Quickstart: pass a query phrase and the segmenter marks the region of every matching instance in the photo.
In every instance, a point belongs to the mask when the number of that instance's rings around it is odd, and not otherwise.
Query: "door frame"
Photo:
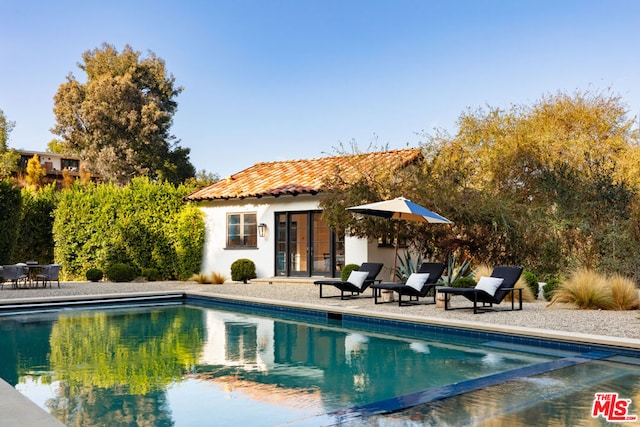
[[[313,269],[313,249],[314,245],[313,226],[313,214],[321,214],[322,210],[307,210],[297,211],[282,211],[274,212],[274,231],[276,229],[274,243],[274,271],[276,276],[293,277],[310,277],[316,273]],[[307,245],[305,249],[305,253],[307,258],[307,268],[303,271],[292,271],[291,266],[291,239],[290,235],[291,227],[291,216],[300,214],[306,214],[307,219],[306,236]],[[329,238],[329,272],[324,272],[325,276],[334,277],[339,276],[339,271],[337,268],[337,259],[336,248],[338,240],[338,236],[336,232],[333,228],[329,228],[330,237]],[[281,228],[280,217],[284,214],[284,242],[285,246],[284,251],[278,251],[278,245],[283,242],[280,239]],[[283,269],[279,268],[280,262],[284,262]],[[279,261],[280,256],[283,260]]]

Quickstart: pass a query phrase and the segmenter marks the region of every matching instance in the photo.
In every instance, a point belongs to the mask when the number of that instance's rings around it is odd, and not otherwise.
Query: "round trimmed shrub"
[[[239,259],[233,262],[231,266],[231,274],[232,280],[237,281],[241,281],[245,284],[249,280],[257,277],[255,263],[248,259]]]
[[[527,286],[531,291],[535,299],[536,297],[536,300],[539,292],[539,288],[538,279],[534,272],[525,271],[522,275],[523,278]]]
[[[466,288],[474,288],[477,284],[475,280],[471,277],[460,277],[452,282],[451,286],[453,287]]]
[[[143,277],[148,281],[155,281],[159,280],[160,276],[160,271],[156,268],[150,267],[152,268],[144,268],[141,273],[142,277]]]
[[[97,268],[90,268],[86,273],[86,279],[92,282],[97,282],[101,280],[102,280],[103,276],[104,276],[103,271]]]
[[[346,264],[342,269],[341,271],[340,278],[342,281],[346,281],[350,275],[352,271],[356,271],[359,269],[359,265],[355,264]]]
[[[558,288],[560,284],[560,280],[558,279],[552,279],[548,281],[547,281],[545,285],[543,287],[543,296],[545,300],[550,301],[553,295],[553,292],[558,289]]]
[[[136,277],[136,269],[132,266],[128,264],[120,263],[113,263],[107,270],[107,276],[110,281],[117,282],[129,282],[133,281]]]

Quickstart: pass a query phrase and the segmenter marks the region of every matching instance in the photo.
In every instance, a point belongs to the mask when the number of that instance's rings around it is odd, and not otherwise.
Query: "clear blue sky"
[[[640,114],[640,0],[565,1],[559,0],[456,1],[404,0],[208,0],[90,1],[0,0],[0,109],[17,125],[10,136],[9,147],[44,151],[53,136],[48,130],[54,125],[53,96],[71,71],[82,81],[85,75],[76,66],[83,52],[108,42],[120,50],[127,44],[144,53],[150,50],[165,61],[168,69],[185,90],[177,99],[179,107],[172,130],[183,146],[191,148],[191,161],[197,168],[227,176],[257,162],[317,157],[335,153],[333,147],[354,140],[364,149],[372,141],[395,148],[418,145],[422,138],[416,133],[440,128],[454,133],[456,119],[467,109],[488,106],[506,108],[513,104],[531,105],[543,96],[560,92],[611,90],[629,105],[631,116]]]

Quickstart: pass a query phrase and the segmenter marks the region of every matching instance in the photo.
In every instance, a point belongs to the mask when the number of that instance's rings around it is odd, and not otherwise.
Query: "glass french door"
[[[276,226],[276,276],[319,276],[336,277],[344,263],[344,237],[335,233],[321,217],[321,212],[313,211],[309,212],[283,212],[275,214]]]

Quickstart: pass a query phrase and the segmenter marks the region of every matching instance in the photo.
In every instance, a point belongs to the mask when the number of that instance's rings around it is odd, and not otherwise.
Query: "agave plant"
[[[446,273],[447,274],[442,276],[438,282],[438,285],[445,286],[451,286],[453,282],[461,278],[473,277],[473,270],[470,269],[471,263],[471,259],[467,259],[463,260],[459,265],[458,262],[458,255],[449,254]]]
[[[423,263],[423,257],[419,254],[415,262],[413,260],[409,252],[405,252],[403,260],[398,254],[398,260],[399,264],[396,268],[395,277],[402,282],[406,281],[412,273],[416,272]]]

